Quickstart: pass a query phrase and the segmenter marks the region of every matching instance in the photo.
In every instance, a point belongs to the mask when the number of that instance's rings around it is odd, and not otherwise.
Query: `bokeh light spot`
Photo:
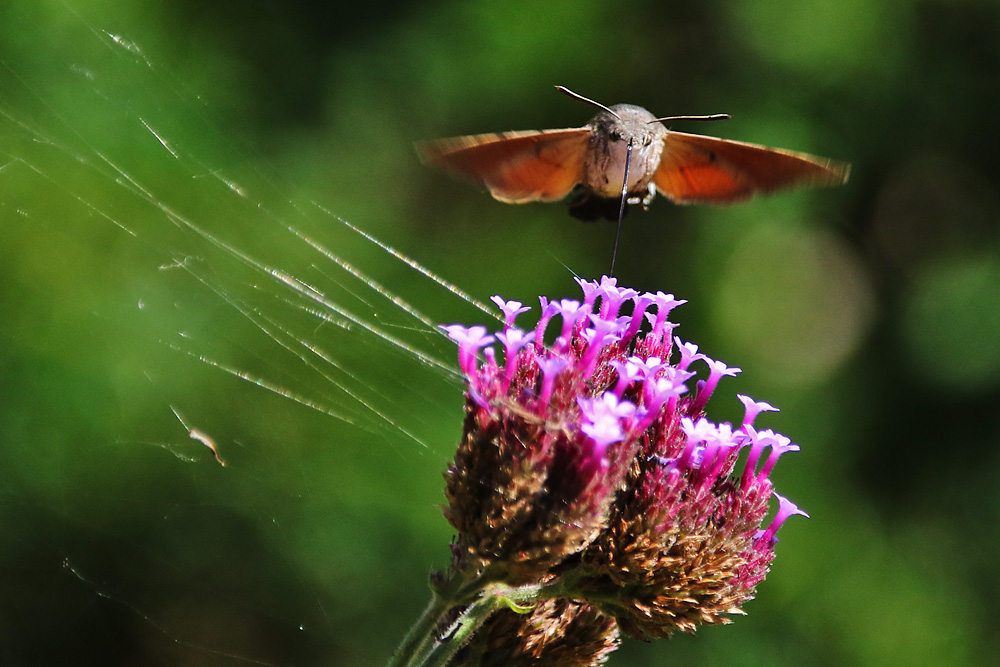
[[[814,384],[822,381],[837,369],[862,343],[872,318],[874,301],[869,280],[859,260],[844,243],[827,231],[817,228],[769,228],[753,231],[742,239],[732,253],[724,270],[713,314],[716,325],[729,342],[739,348],[739,359],[773,381],[794,385]]]

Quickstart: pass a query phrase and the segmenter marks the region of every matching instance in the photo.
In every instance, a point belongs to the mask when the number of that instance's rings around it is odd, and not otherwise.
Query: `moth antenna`
[[[689,115],[673,116],[658,118],[648,121],[648,123],[671,121],[707,121],[726,120],[731,118],[730,114],[720,113],[721,114],[699,115]]]
[[[599,108],[609,113],[620,120],[620,116],[608,107],[596,101],[576,93],[561,85],[556,85],[555,88],[560,92],[568,96]]]
[[[628,179],[633,143],[633,139],[630,137],[627,149],[620,208],[611,264],[609,272],[609,277],[613,277],[616,258],[623,218],[627,199]]]

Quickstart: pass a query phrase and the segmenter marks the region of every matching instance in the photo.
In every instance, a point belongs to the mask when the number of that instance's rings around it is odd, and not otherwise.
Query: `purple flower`
[[[459,365],[463,373],[469,377],[475,373],[475,358],[480,348],[493,342],[494,338],[486,334],[486,328],[482,326],[465,327],[460,325],[450,325],[441,327],[447,332],[449,336],[459,344]]]
[[[542,373],[542,384],[538,398],[540,405],[547,405],[551,397],[555,382],[560,372],[570,365],[570,361],[556,357],[535,359],[537,364]]]
[[[514,321],[517,315],[528,311],[531,307],[522,307],[521,302],[515,301],[504,301],[500,296],[496,295],[490,298],[500,308],[504,315],[505,323],[508,328],[514,326]]]
[[[778,409],[765,402],[758,402],[745,395],[738,394],[737,396],[745,407],[745,415],[742,423],[743,427],[752,426],[758,414],[763,411],[778,411]]]
[[[541,312],[537,325],[526,332],[513,327],[514,319],[528,309],[495,296],[506,325],[495,337],[504,346],[502,367],[489,344],[495,339],[482,327],[443,327],[459,345],[459,365],[467,381],[466,419],[454,462],[446,473],[447,518],[457,531],[452,576],[466,580],[500,580],[512,586],[552,587],[563,607],[613,621],[624,634],[645,638],[692,630],[701,623],[726,623],[754,593],[773,559],[776,532],[788,517],[803,512],[778,495],[779,511],[766,528],[761,528],[774,490],[769,476],[782,454],[799,449],[787,438],[770,430],[758,431],[752,426],[759,413],[776,408],[740,395],[746,415],[738,427],[713,421],[704,413],[722,378],[741,371],[701,354],[697,346],[674,338],[669,313],[683,302],[664,292],[639,294],[606,277],[596,282],[579,280],[583,301],[540,298]],[[543,339],[551,318],[561,317],[560,333],[550,346]],[[699,369],[698,360],[708,365],[707,376],[688,390]]]
[[[563,321],[563,327],[559,339],[564,345],[568,345],[571,338],[574,327],[582,315],[586,312],[579,301],[565,299],[553,304],[556,313],[560,315]]]
[[[511,380],[516,372],[518,360],[517,357],[519,351],[524,347],[531,342],[534,337],[534,332],[528,333],[515,328],[508,328],[504,331],[496,335],[497,339],[504,345],[505,355],[505,369],[503,383],[501,387],[501,392],[506,391],[506,386]]]
[[[539,297],[541,312],[540,318],[535,330],[535,340],[536,348],[540,350],[544,342],[544,336],[548,323],[551,319],[559,310],[558,305],[549,302],[545,296]]]
[[[685,370],[695,361],[704,358],[704,355],[699,354],[697,345],[690,343],[684,343],[679,338],[675,338],[681,357],[677,365],[677,369]]]
[[[793,503],[777,493],[773,494],[779,500],[779,508],[776,514],[768,528],[759,534],[757,539],[767,545],[773,546],[777,539],[774,535],[788,517],[795,515],[800,515],[808,518],[809,515],[800,509]]]
[[[609,391],[605,393],[599,398],[578,398],[583,419],[580,430],[595,441],[602,455],[608,445],[624,440],[626,433],[621,420],[631,418],[636,412],[636,406],[628,401],[620,401],[614,393]]]
[[[667,322],[667,318],[674,307],[685,304],[687,300],[675,300],[673,294],[666,294],[662,292],[658,292],[654,295],[647,295],[657,307],[656,314],[651,322],[653,334],[658,334]]]
[[[739,368],[729,368],[723,362],[710,359],[701,354],[700,356],[709,366],[710,370],[710,374],[707,380],[699,382],[696,400],[693,408],[698,411],[702,410],[717,386],[720,379],[724,376],[734,376],[742,370]]]

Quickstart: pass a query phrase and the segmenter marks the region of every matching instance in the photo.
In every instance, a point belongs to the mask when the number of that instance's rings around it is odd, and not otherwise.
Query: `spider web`
[[[494,315],[479,301],[316,201],[262,174],[229,132],[212,126],[203,101],[129,38],[93,24],[61,5],[69,20],[46,58],[0,60],[0,216],[7,231],[2,272],[5,407],[0,415],[8,442],[0,517],[10,536],[5,564],[22,574],[9,586],[2,613],[10,622],[1,653],[13,661],[57,662],[72,653],[76,663],[267,664],[381,664],[420,605],[429,559],[444,564],[448,531],[433,505],[461,417],[461,389],[453,345],[437,329],[438,322],[487,320]]]

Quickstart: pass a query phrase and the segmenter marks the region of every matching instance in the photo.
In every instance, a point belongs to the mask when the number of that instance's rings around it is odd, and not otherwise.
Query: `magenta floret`
[[[690,631],[700,623],[724,622],[752,595],[769,568],[778,529],[790,515],[805,513],[773,491],[770,475],[782,454],[799,449],[786,436],[753,427],[758,415],[775,407],[739,394],[745,414],[739,426],[711,421],[705,411],[722,378],[741,372],[701,353],[697,346],[674,337],[669,312],[685,302],[662,292],[641,294],[606,277],[597,282],[579,279],[583,300],[539,298],[541,312],[537,324],[526,331],[514,327],[514,319],[528,310],[518,302],[492,297],[504,315],[504,328],[493,337],[483,327],[443,326],[459,348],[459,363],[467,383],[467,413],[462,440],[446,477],[447,516],[457,532],[454,569],[474,578],[500,571],[513,586],[541,582],[558,587],[560,599],[586,605],[615,620],[622,632],[638,637],[666,636],[677,630]],[[766,528],[761,528],[771,496],[778,497],[778,513]],[[558,335],[550,345],[544,338],[552,318],[561,317]],[[708,376],[691,385],[701,368],[695,361],[705,362]],[[502,367],[491,344],[496,340],[504,347]]]

